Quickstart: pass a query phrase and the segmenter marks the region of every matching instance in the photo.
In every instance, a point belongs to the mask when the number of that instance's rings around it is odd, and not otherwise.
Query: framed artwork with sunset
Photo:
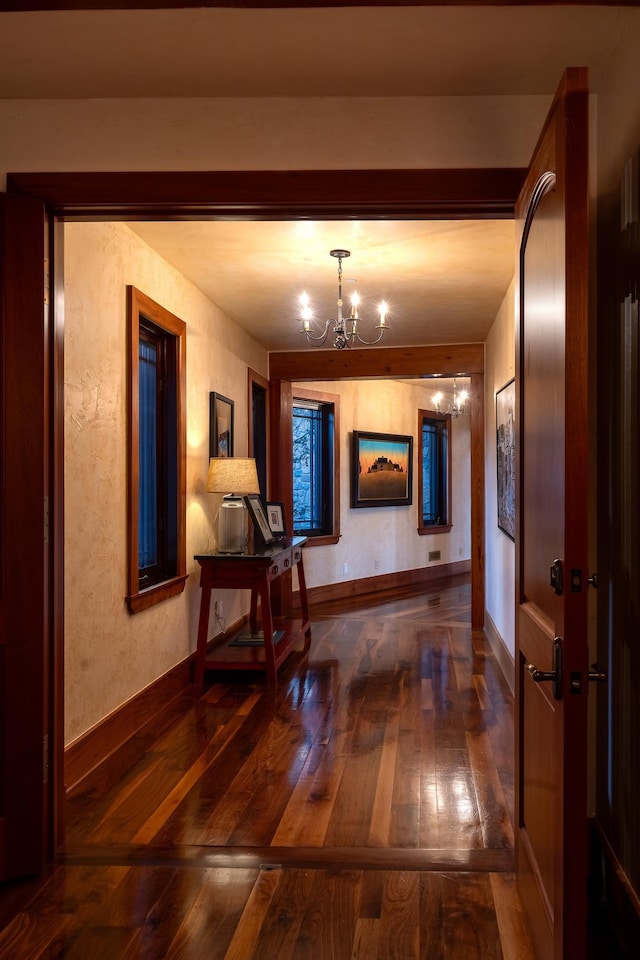
[[[351,485],[351,506],[355,508],[364,507],[380,507],[410,505],[412,500],[413,436],[357,431],[353,431],[352,438]]]

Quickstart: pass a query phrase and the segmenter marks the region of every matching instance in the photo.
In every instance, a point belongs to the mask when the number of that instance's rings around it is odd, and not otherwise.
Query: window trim
[[[446,533],[452,529],[452,444],[451,415],[430,410],[418,409],[418,459],[417,463],[418,485],[418,531],[419,536]],[[422,465],[423,443],[423,423],[424,419],[446,422],[448,434],[447,451],[447,475],[446,479],[447,493],[447,510],[446,523],[435,525],[423,525],[423,472]]]
[[[333,461],[333,499],[332,528],[330,533],[317,536],[310,536],[307,540],[305,548],[319,546],[332,545],[338,543],[341,537],[340,528],[340,502],[341,498],[340,481],[340,395],[305,389],[300,390],[294,389],[292,395],[291,420],[293,416],[293,408],[298,400],[302,401],[306,400],[333,405],[333,426],[334,438]]]
[[[186,563],[186,323],[132,286],[127,285],[128,367],[127,371],[128,395],[127,469],[128,473],[127,508],[127,592],[125,599],[130,613],[135,614],[182,592],[187,578]],[[149,320],[167,334],[176,338],[175,361],[176,418],[177,426],[177,462],[176,507],[177,515],[176,574],[143,590],[139,586],[138,547],[139,543],[138,489],[139,483],[139,332],[142,318]]]

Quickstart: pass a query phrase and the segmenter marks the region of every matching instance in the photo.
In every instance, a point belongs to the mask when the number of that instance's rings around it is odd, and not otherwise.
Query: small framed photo
[[[210,392],[210,429],[209,458],[217,457],[224,458],[233,457],[234,407],[234,401],[214,392]]]
[[[249,494],[244,496],[244,501],[251,516],[257,543],[266,546],[275,542],[275,537],[269,525],[265,508],[259,494]]]
[[[284,517],[284,504],[281,502],[267,502],[267,516],[269,525],[272,532],[278,539],[286,536],[285,522]]]

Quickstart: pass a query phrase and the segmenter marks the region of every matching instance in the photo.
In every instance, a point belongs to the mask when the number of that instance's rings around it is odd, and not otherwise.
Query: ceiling
[[[512,95],[552,93],[565,66],[589,66],[592,88],[598,90],[601,74],[614,54],[619,39],[638,16],[638,9],[606,6],[407,6],[392,6],[265,9],[85,10],[0,14],[0,98],[155,97],[309,97]]]
[[[640,9],[605,6],[418,6],[401,8],[396,6],[261,9],[91,10],[0,14],[0,98],[315,97],[371,97],[552,95],[566,65],[589,66],[591,89],[596,91],[623,35],[639,23]],[[366,319],[378,298],[390,303],[388,345],[475,341],[484,339],[506,292],[514,267],[513,224],[507,221],[449,222],[385,221],[301,222],[134,223],[129,226],[269,350],[299,349],[304,345],[297,320],[297,296],[303,289],[313,297],[321,321],[335,315],[337,265],[328,252],[339,246],[353,251],[344,265],[345,293],[357,283]]]
[[[299,296],[304,290],[313,301],[316,333],[324,329],[324,321],[336,318],[338,261],[328,254],[332,248],[346,248],[352,255],[343,261],[343,296],[345,307],[356,287],[361,299],[362,336],[375,338],[376,305],[383,299],[389,304],[389,330],[384,345],[401,346],[429,343],[475,342],[484,340],[506,292],[514,270],[513,222],[504,220],[462,221],[302,221],[282,222],[176,222],[132,223],[128,226],[269,350],[303,349],[307,346],[299,320]]]

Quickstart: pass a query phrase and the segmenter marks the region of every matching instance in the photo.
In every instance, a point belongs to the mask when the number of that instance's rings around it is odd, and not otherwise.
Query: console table
[[[303,548],[307,537],[292,537],[266,547],[261,552],[249,554],[212,554],[194,556],[201,568],[201,599],[194,674],[194,683],[201,687],[203,683],[205,670],[266,670],[268,685],[276,686],[278,669],[296,642],[305,635],[305,651],[309,648],[311,634],[303,560]],[[213,589],[251,589],[250,637],[245,644],[232,636],[207,654],[211,593]],[[274,623],[271,602],[270,583],[297,565],[302,619],[280,619]],[[260,603],[262,633],[258,629],[258,599]],[[279,628],[274,637],[274,626]]]

